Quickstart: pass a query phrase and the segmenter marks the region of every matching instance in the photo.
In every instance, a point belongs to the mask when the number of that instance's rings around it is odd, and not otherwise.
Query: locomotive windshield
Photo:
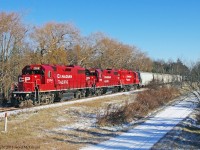
[[[29,66],[25,67],[22,71],[22,75],[35,75],[39,74],[44,75],[44,71],[39,69],[41,68],[40,67],[36,67],[30,68],[32,67]]]

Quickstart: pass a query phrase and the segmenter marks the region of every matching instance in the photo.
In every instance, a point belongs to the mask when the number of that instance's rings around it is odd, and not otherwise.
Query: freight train
[[[106,93],[110,91],[111,92],[128,91],[138,86],[140,82],[139,77],[139,73],[123,69],[118,70],[112,69],[107,69],[103,70],[94,68],[88,69],[78,66],[71,65],[67,66],[63,65],[50,65],[44,64],[42,65],[29,65],[25,66],[22,70],[22,74],[18,78],[18,83],[16,89],[12,93],[11,104],[15,106],[22,106],[27,103],[27,101],[31,102],[35,105],[46,104],[64,100],[70,97],[73,97],[77,99],[94,95],[101,95]]]
[[[64,66],[66,65],[53,65],[43,64],[39,65],[34,64],[25,66],[22,70],[22,74],[18,78],[18,83],[12,93],[11,104],[14,106],[23,106],[29,103],[36,105],[53,103],[58,101],[62,101],[68,99],[74,98],[78,99],[95,95],[101,95],[109,92],[113,93],[123,91],[129,91],[138,87],[148,84],[149,80],[153,80],[155,77],[150,74],[146,73],[122,69],[103,69],[105,70],[95,68],[87,69],[80,66],[72,65]]]

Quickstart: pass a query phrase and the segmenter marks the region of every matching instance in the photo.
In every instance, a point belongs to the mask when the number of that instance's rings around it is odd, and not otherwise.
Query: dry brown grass
[[[80,103],[72,104],[72,106],[78,107],[82,106],[81,107],[87,106],[86,107],[98,108],[102,106],[102,104],[117,103],[123,101],[129,100],[130,99],[130,95],[128,95],[122,94],[124,95],[110,97],[106,98],[96,99],[98,100],[85,102]],[[70,104],[69,106],[71,106]]]
[[[64,122],[60,122],[55,119],[57,118],[53,116],[56,115],[60,115],[55,113],[55,112],[59,112],[58,109],[54,108],[56,109],[48,109],[29,114],[29,117],[23,116],[26,114],[22,114],[15,116],[10,116],[8,122],[8,132],[6,133],[0,133],[0,145],[5,145],[18,146],[39,146],[41,150],[42,149],[46,149],[48,147],[44,146],[43,142],[48,143],[51,145],[51,141],[48,140],[46,136],[47,135],[43,135],[40,133],[44,133],[45,130],[49,130],[57,126],[66,124]],[[3,127],[3,121],[2,123],[1,121],[0,126]],[[0,130],[3,131],[2,127]]]
[[[101,126],[110,125],[127,123],[128,122],[142,118],[147,115],[150,111],[154,110],[159,107],[167,103],[171,100],[178,96],[179,96],[179,92],[176,88],[170,87],[162,87],[160,88],[155,88],[139,93],[135,101],[131,103],[127,103],[124,105],[120,107],[114,107],[109,105],[107,108],[107,111],[102,115],[103,114],[98,114],[97,117],[97,123]]]
[[[82,129],[78,129],[63,131],[57,131],[56,129],[71,125],[72,126],[77,123],[83,122],[83,124],[86,119],[91,120],[86,116],[89,114],[96,114],[97,109],[102,108],[102,109],[107,105],[111,103],[121,103],[130,99],[130,95],[119,96],[99,99],[94,101],[78,103],[59,107],[55,108],[50,108],[33,112],[28,113],[24,113],[17,115],[8,117],[8,132],[6,133],[0,132],[0,148],[4,146],[20,147],[27,146],[32,147],[36,149],[64,149],[62,150],[71,149],[78,149],[85,144],[92,143],[94,144],[106,139],[107,139],[114,134],[110,131],[104,130],[96,128],[91,128]],[[4,121],[0,121],[0,131],[4,131]],[[11,148],[6,149],[12,149]]]

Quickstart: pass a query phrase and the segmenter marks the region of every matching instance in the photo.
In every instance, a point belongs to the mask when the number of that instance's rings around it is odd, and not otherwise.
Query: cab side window
[[[48,71],[48,76],[50,79],[51,75],[51,71]]]
[[[41,70],[41,75],[44,75],[45,71],[43,70]]]

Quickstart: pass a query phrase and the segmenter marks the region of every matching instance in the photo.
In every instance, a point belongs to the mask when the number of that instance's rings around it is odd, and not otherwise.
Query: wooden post
[[[7,132],[7,112],[5,112],[5,132]]]

